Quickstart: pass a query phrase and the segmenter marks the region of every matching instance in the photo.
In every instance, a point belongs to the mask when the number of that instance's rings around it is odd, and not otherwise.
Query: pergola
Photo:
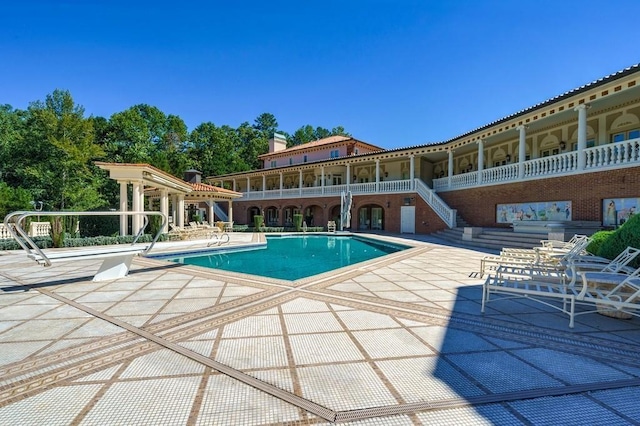
[[[151,206],[154,199],[159,199],[160,212],[169,217],[169,201],[171,200],[171,210],[175,225],[179,227],[184,226],[185,210],[185,203],[206,203],[208,207],[208,219],[212,226],[215,220],[214,214],[216,202],[228,202],[228,221],[233,223],[233,214],[232,203],[234,199],[243,197],[241,193],[198,182],[194,183],[186,182],[148,164],[115,163],[95,162],[96,166],[109,172],[109,177],[117,181],[120,185],[120,198],[119,203],[120,211],[128,211],[129,202],[128,191],[128,186],[132,184],[132,194],[131,211],[144,211],[144,204],[145,195]],[[136,234],[142,225],[142,217],[133,216],[132,233]],[[120,235],[127,235],[127,217],[121,215],[120,226]],[[165,225],[164,233],[168,230]]]

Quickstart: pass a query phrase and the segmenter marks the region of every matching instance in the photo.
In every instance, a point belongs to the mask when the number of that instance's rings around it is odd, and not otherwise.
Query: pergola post
[[[123,181],[119,182],[120,186],[120,211],[124,212],[128,211],[128,183]],[[120,235],[123,236],[127,235],[128,229],[128,215],[120,215]]]
[[[161,191],[160,202],[160,212],[166,216],[168,219],[169,213],[169,199],[168,190],[166,189],[162,189]],[[165,223],[162,232],[167,234],[168,230],[168,223]]]

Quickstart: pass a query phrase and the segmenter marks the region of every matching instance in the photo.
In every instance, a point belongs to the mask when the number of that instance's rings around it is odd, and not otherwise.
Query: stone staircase
[[[538,234],[514,233],[512,229],[500,228],[483,228],[482,233],[474,237],[472,241],[463,240],[464,226],[460,226],[452,229],[447,229],[431,234],[431,236],[454,245],[480,249],[498,252],[503,248],[507,247],[514,248],[530,248],[540,245],[540,241],[547,238],[545,234]]]

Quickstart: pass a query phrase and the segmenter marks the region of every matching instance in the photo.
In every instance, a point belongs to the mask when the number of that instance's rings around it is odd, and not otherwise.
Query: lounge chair
[[[582,288],[580,292],[577,296],[577,300],[582,301],[590,301],[596,305],[599,312],[605,315],[612,316],[616,318],[631,318],[631,316],[640,316],[640,267],[630,274],[607,272],[578,272],[582,280]]]
[[[636,309],[640,308],[640,269],[634,270],[627,265],[640,254],[640,250],[629,247],[608,264],[572,262],[572,269],[563,272],[562,265],[536,265],[532,266],[504,265],[498,267],[495,272],[488,277],[483,286],[483,294],[481,311],[485,312],[485,306],[490,300],[491,295],[501,295],[500,299],[509,298],[527,298],[558,310],[570,316],[569,327],[574,327],[574,316],[599,312],[620,318],[624,315],[636,315]],[[576,313],[575,305],[585,305],[586,309]]]
[[[335,221],[328,221],[327,226],[327,231],[330,232],[336,232],[336,225]]]
[[[582,235],[576,235],[570,240],[570,244],[558,249],[543,246],[532,249],[504,249],[499,256],[486,256],[481,259],[480,271],[479,276],[481,277],[495,270],[501,266],[532,267],[536,265],[541,266],[552,266],[560,268],[574,257],[584,255],[586,248],[590,241],[589,237]]]
[[[569,260],[565,273],[571,281],[571,284],[574,284],[579,272],[602,272],[632,274],[636,271],[633,267],[628,266],[636,257],[640,255],[640,249],[629,246],[622,252],[612,260],[596,256],[583,256],[575,257]]]
[[[168,234],[170,235],[177,236],[181,239],[186,240],[184,239],[189,239],[195,235],[195,231],[193,228],[189,229],[188,228],[180,227],[174,224],[170,224],[170,230]]]

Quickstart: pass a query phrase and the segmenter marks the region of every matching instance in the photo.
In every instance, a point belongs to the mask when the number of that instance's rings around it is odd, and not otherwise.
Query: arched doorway
[[[265,209],[265,222],[267,226],[278,226],[280,223],[279,215],[279,211],[277,207],[273,206],[270,206]]]

